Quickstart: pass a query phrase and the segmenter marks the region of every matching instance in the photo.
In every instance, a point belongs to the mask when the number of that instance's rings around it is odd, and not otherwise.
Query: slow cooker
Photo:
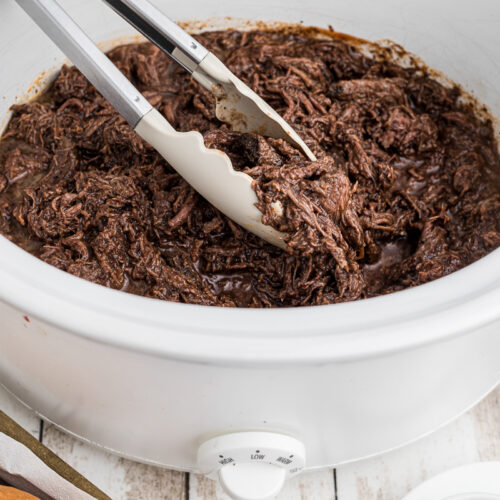
[[[277,491],[286,476],[303,470],[329,467],[398,447],[443,425],[482,398],[500,380],[500,248],[460,271],[430,283],[397,293],[351,303],[270,310],[228,309],[171,303],[131,295],[92,284],[50,267],[0,236],[0,382],[30,408],[68,432],[127,457],[175,469],[219,475],[227,489],[241,499],[256,485],[265,485],[266,494]],[[198,19],[202,28],[250,26],[247,20],[278,20],[327,27],[371,40],[393,39],[460,84],[500,117],[499,3],[489,0],[463,1],[335,0],[256,0],[248,2],[234,0],[175,2],[156,0],[156,4],[175,20]],[[66,58],[12,0],[4,0],[0,6],[0,59],[2,63],[0,118],[4,127],[12,104],[25,100],[45,86]],[[104,47],[134,38],[134,30],[98,0],[61,0],[63,7]],[[252,498],[262,498],[265,493],[257,490]]]

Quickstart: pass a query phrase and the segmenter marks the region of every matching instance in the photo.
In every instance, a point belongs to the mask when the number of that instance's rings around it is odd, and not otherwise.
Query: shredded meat
[[[197,37],[295,127],[319,159],[312,163],[285,141],[234,132],[214,117],[214,98],[157,48],[149,43],[121,46],[108,53],[113,61],[178,131],[200,130],[208,146],[226,151],[235,167],[252,176],[264,222],[287,234],[287,252],[281,251],[242,229],[200,197],[154,150],[139,137],[75,68],[63,67],[53,85],[38,100],[13,107],[13,116],[0,144],[0,233],[46,262],[75,275],[106,286],[159,299],[207,305],[269,307],[327,304],[389,293],[439,278],[467,265],[500,246],[500,162],[491,123],[479,119],[471,108],[461,103],[459,88],[446,88],[418,70],[369,59],[344,39],[318,40],[300,34],[228,31],[203,33]]]

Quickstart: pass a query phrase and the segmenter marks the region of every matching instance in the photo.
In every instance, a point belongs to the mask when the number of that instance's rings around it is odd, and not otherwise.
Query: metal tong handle
[[[173,58],[178,63],[191,73],[195,70],[208,53],[208,50],[181,28],[147,0],[103,0],[117,13],[147,38]]]
[[[55,0],[16,0],[21,7],[68,57],[97,89],[127,121],[134,128],[144,115],[152,109],[151,105],[134,86],[93,42],[61,7]]]

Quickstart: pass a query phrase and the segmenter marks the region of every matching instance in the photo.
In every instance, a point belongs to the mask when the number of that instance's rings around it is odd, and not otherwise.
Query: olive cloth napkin
[[[21,489],[38,497],[42,500],[111,500],[110,498],[37,440],[4,413],[0,411],[0,479],[17,488]]]

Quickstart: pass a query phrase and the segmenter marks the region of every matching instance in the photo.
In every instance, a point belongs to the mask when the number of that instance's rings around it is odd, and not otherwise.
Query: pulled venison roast
[[[313,164],[285,141],[234,132],[215,118],[213,96],[190,79],[189,75],[152,44],[125,45],[110,51],[110,58],[179,131],[197,130],[204,134],[206,145],[227,152],[235,167],[252,176],[264,222],[287,234],[288,252],[283,252],[242,229],[200,197],[148,144],[144,143],[76,69],[64,67],[50,89],[39,100],[13,107],[14,115],[0,144],[0,233],[44,261],[77,276],[113,288],[160,299],[210,305],[265,307],[325,304],[389,293],[439,278],[473,262],[500,245],[500,163],[491,123],[479,120],[470,107],[460,103],[460,90],[445,88],[422,72],[363,57],[349,42],[339,39],[317,40],[298,34],[230,31],[205,33],[197,37],[294,126],[319,158]]]

